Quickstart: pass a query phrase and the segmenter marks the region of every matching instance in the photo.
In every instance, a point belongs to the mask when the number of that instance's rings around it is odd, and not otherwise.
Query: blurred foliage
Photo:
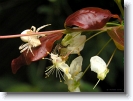
[[[64,29],[64,22],[67,17],[74,12],[82,8],[87,7],[100,7],[104,9],[108,9],[114,14],[121,15],[119,9],[113,0],[93,0],[89,1],[83,0],[0,0],[0,35],[19,34],[24,30],[29,28],[33,25],[37,27],[37,28],[43,25],[50,23],[52,25],[45,28],[44,30]],[[22,43],[19,37],[12,39],[0,39],[0,91],[9,92],[67,92],[67,86],[63,82],[59,82],[59,78],[55,78],[55,74],[46,79],[44,70],[45,71],[47,66],[52,65],[50,61],[46,60],[41,60],[33,63],[28,66],[24,66],[14,75],[11,70],[11,61],[20,55],[18,48]],[[90,68],[84,76],[81,82],[81,92],[107,92],[107,89],[124,89],[124,65],[123,60],[124,56],[124,52],[117,50],[117,51],[111,62],[109,66],[110,71],[104,81],[100,81],[97,87],[93,90],[93,87],[97,81],[97,77],[96,73],[90,71]],[[103,33],[86,42],[84,49],[81,53],[84,59],[83,62],[83,72],[88,65],[90,61],[90,57],[96,55],[103,46],[110,38],[107,33]],[[102,52],[100,55],[107,63],[115,48],[115,46],[112,40],[108,45]],[[94,34],[94,32],[83,32],[88,37]],[[70,57],[70,60],[76,56],[74,55]],[[122,6],[125,2],[122,0]],[[109,20],[114,22],[114,19]]]

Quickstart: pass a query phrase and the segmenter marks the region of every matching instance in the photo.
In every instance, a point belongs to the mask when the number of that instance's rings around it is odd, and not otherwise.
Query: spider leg
[[[34,57],[34,54],[31,48],[31,45],[29,45],[27,51],[26,55],[27,55],[29,51],[30,49],[30,51]]]
[[[30,49],[30,51],[33,55],[34,57],[34,55],[31,48],[32,46],[31,41],[32,43],[32,38],[30,37],[28,37],[28,49],[26,55],[27,55],[29,51]]]
[[[25,43],[27,44],[21,44],[23,45],[19,46],[19,50],[21,50],[29,45],[29,43]]]
[[[21,53],[25,51],[27,48],[28,50],[28,46],[24,47],[20,52]]]
[[[34,54],[31,48],[29,48],[29,49],[33,56],[34,56]]]
[[[48,25],[44,25],[38,28],[37,28],[36,32],[40,32],[38,31],[40,30],[47,26],[52,25],[50,24],[46,24]]]
[[[29,51],[29,45],[27,48],[26,57]]]
[[[44,25],[38,28],[37,29],[35,32],[38,32],[45,27],[50,25],[52,24],[46,24],[48,25]],[[44,36],[46,35],[39,35],[36,37],[40,38],[38,37]]]
[[[22,49],[24,44],[23,43],[20,47],[19,45],[19,50],[21,50]]]
[[[36,27],[35,26],[31,26],[31,31],[33,28],[33,32],[37,31],[36,30]]]

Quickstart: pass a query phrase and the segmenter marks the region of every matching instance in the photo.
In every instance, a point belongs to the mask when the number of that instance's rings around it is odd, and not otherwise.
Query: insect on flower
[[[19,47],[20,53],[25,52],[23,51],[27,50],[27,55],[29,51],[30,49],[30,51],[33,55],[34,57],[34,53],[33,53],[31,48],[34,47],[40,46],[41,44],[40,39],[39,41],[39,37],[41,37],[41,35],[34,35],[30,36],[24,36],[20,37],[23,42],[28,42],[24,44]],[[38,33],[36,32],[40,32],[38,31],[45,27],[50,25],[52,24],[46,24],[48,25],[44,25],[40,27],[36,30],[36,27],[34,26],[31,27],[31,29],[24,30],[21,34],[31,34],[33,32]]]

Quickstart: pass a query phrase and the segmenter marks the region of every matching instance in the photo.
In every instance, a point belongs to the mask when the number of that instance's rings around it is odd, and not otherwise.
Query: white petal
[[[63,83],[67,84],[68,88],[69,91],[72,92],[80,92],[79,85],[80,87],[80,82],[76,82],[75,80],[68,80]]]
[[[83,74],[83,72],[81,72],[77,74],[74,79],[77,81],[80,79]]]
[[[70,92],[80,92],[80,88],[78,87],[76,88],[72,91]]]
[[[98,56],[93,56],[93,58],[92,56],[90,60],[91,66],[91,71],[93,71],[99,74],[105,71],[107,67],[106,68],[106,64],[103,59]]]
[[[86,40],[86,36],[84,35],[79,35],[75,36],[73,40],[69,46],[67,47],[68,51],[72,51],[71,55],[72,54],[76,54],[80,52],[84,47],[84,41]]]
[[[82,64],[83,59],[82,56],[79,56],[73,60],[70,65],[70,73],[73,77],[77,75],[81,70]]]
[[[61,62],[63,63],[58,64],[58,66],[64,73],[67,77],[68,79],[72,79],[71,76],[70,72],[70,68],[65,62]]]

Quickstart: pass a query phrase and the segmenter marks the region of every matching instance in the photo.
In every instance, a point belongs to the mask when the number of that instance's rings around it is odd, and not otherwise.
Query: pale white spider
[[[26,42],[26,44],[24,44],[19,47],[20,53],[25,52],[23,51],[27,50],[27,55],[29,51],[30,49],[30,51],[33,55],[34,57],[34,55],[31,48],[33,47],[37,47],[37,46],[41,45],[41,43],[39,39],[39,37],[42,35],[32,35],[30,36],[24,36],[20,37],[23,42]],[[29,34],[33,32],[35,32],[35,33],[40,31],[38,30],[40,30],[45,27],[50,25],[52,24],[46,24],[48,25],[44,25],[38,28],[37,27],[37,31],[35,26],[30,27],[32,28],[30,29],[25,30],[20,34]]]

